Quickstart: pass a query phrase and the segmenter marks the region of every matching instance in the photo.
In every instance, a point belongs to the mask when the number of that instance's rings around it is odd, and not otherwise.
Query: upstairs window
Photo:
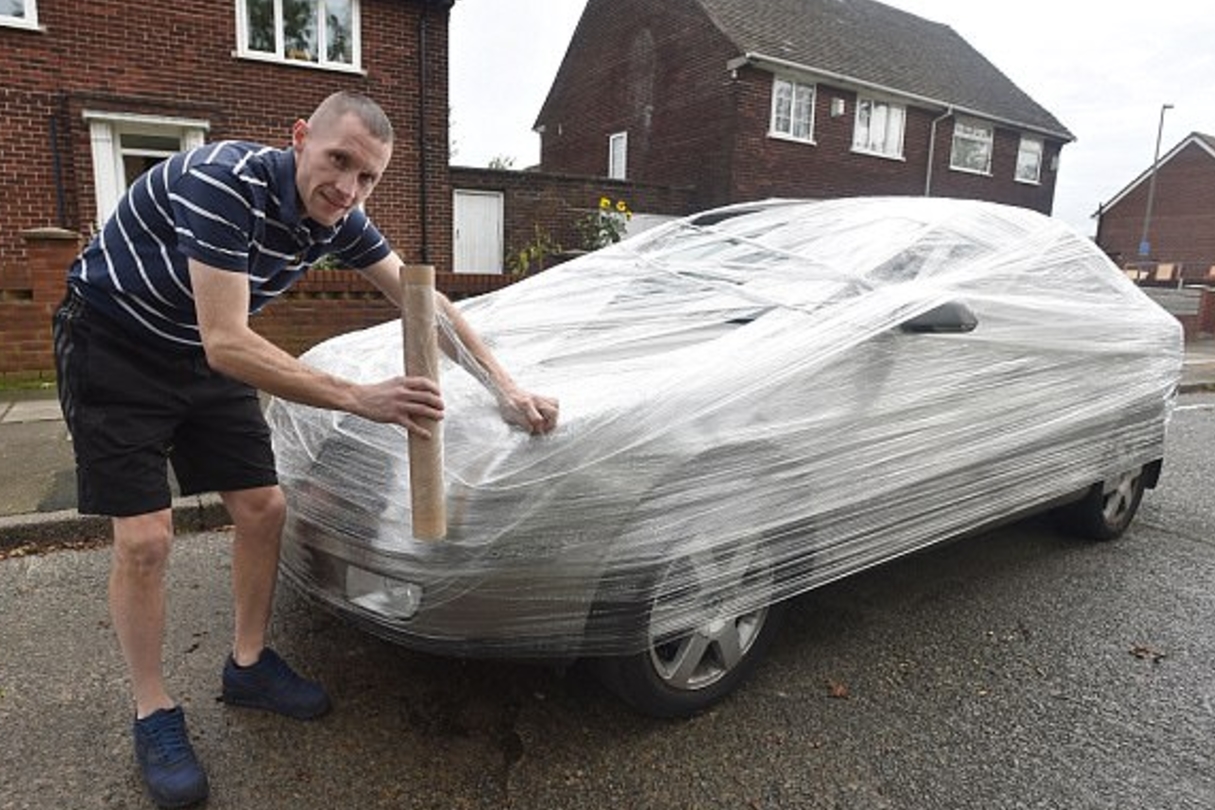
[[[5,26],[27,28],[38,28],[36,0],[0,0],[0,26]]]
[[[627,179],[627,132],[620,132],[609,135],[608,177],[614,179]]]
[[[950,167],[955,170],[990,175],[991,169],[994,134],[994,126],[990,123],[971,119],[959,118],[955,123],[952,143]]]
[[[859,97],[856,106],[856,117],[853,142],[853,150],[893,158],[903,158],[903,152],[905,117],[905,110],[903,106],[869,98]]]
[[[773,86],[770,134],[802,141],[813,142],[813,120],[815,89],[814,84],[805,84],[777,77]]]
[[[1015,176],[1016,181],[1031,184],[1036,184],[1040,182],[1044,148],[1044,143],[1042,139],[1022,135],[1020,141]]]
[[[238,53],[245,57],[342,70],[356,70],[360,69],[359,0],[237,0]]]

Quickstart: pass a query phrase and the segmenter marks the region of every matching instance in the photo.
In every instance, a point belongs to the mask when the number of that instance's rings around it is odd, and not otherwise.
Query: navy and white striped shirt
[[[248,274],[250,289],[250,313],[256,312],[291,286],[318,258],[334,253],[345,266],[362,270],[390,254],[389,244],[361,210],[355,209],[333,227],[322,226],[303,216],[297,200],[294,151],[245,142],[227,141],[206,145],[172,156],[143,174],[130,187],[103,228],[79,256],[69,271],[69,283],[79,289],[87,304],[132,331],[183,349],[202,346],[186,259],[191,258],[220,269]]]

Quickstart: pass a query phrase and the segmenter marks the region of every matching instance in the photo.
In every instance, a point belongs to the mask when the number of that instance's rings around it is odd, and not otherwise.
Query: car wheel
[[[641,616],[646,628],[647,649],[635,655],[598,659],[594,668],[606,685],[632,707],[651,716],[668,718],[692,716],[728,695],[748,677],[771,644],[779,626],[783,604],[763,604],[772,592],[774,570],[762,552],[754,547],[728,555],[699,553],[677,558],[658,572]]]
[[[1135,516],[1143,495],[1146,483],[1146,468],[1138,467],[1093,485],[1081,500],[1067,507],[1063,515],[1067,528],[1080,536],[1097,540],[1112,540],[1124,533]]]

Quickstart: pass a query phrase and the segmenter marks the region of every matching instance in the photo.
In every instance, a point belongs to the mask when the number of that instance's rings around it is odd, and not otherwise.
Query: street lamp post
[[[1172,104],[1166,103],[1161,106],[1154,157],[1150,175],[1148,192],[1141,239],[1139,246],[1139,255],[1146,258],[1150,255],[1151,249],[1149,238],[1149,229],[1154,200],[1158,164],[1160,151],[1164,117],[1166,111],[1173,108]]]

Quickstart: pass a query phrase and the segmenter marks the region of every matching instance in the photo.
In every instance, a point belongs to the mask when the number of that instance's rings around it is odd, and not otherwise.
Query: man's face
[[[371,135],[356,115],[348,113],[340,118],[312,126],[300,119],[293,127],[293,146],[296,157],[296,187],[306,215],[321,225],[332,226],[367,198],[382,176],[391,156],[391,144],[379,140]]]

